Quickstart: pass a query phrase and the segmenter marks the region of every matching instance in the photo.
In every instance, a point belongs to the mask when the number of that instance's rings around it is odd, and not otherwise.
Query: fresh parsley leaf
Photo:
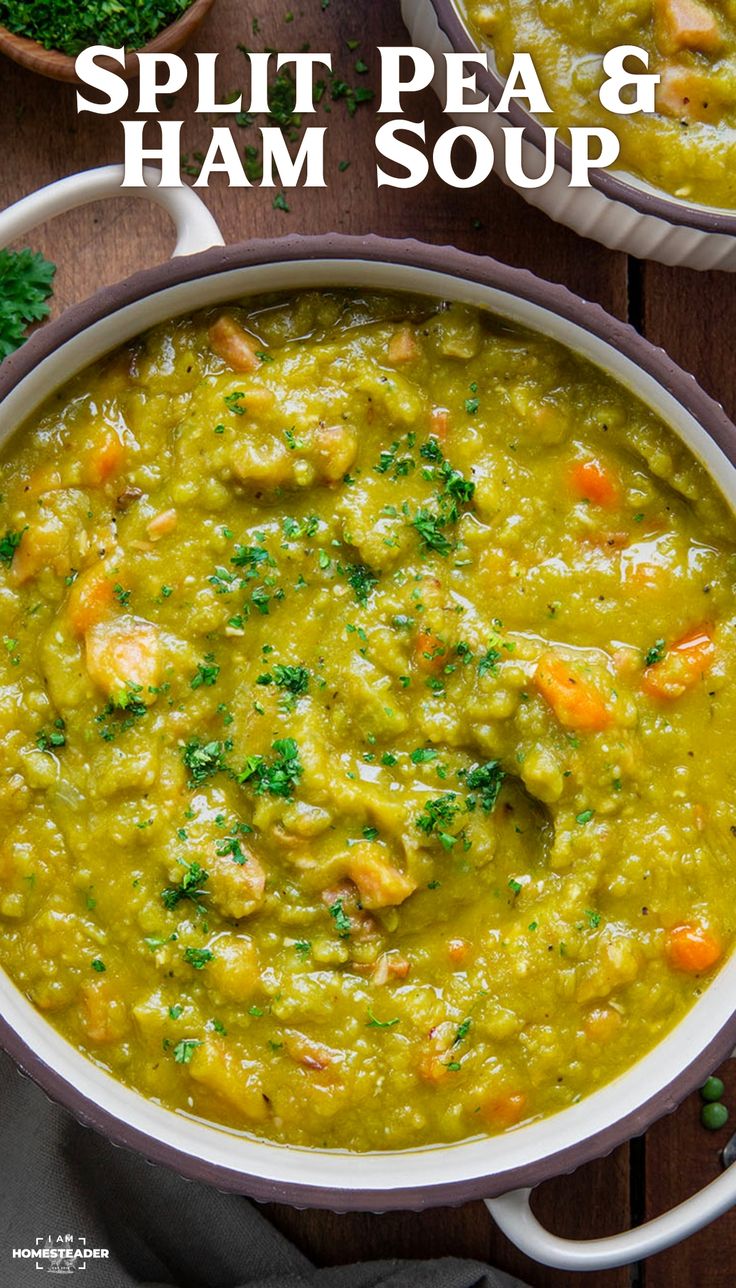
[[[55,265],[38,253],[27,248],[20,251],[0,250],[0,362],[25,342],[27,326],[47,318],[50,308],[46,302],[52,292],[52,284],[56,270]],[[13,17],[20,24],[31,12],[30,7],[15,0],[12,4],[0,2],[0,22],[16,31],[18,26],[12,26]]]

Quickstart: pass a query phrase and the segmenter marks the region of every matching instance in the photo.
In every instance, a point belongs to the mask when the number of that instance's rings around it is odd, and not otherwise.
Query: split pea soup
[[[324,291],[253,300],[164,324],[75,377],[17,435],[0,463],[0,964],[68,1042],[137,1091],[168,1108],[281,1142],[362,1150],[399,1148],[501,1132],[567,1107],[629,1068],[685,1015],[733,944],[736,892],[735,520],[708,476],[668,428],[602,372],[547,339],[468,308],[415,298]]]
[[[464,0],[462,8],[478,41],[493,46],[500,73],[507,75],[515,52],[531,53],[553,115],[544,122],[561,126],[607,126],[621,139],[619,167],[669,194],[695,204],[736,210],[736,3],[732,0],[611,0],[603,4],[591,0]],[[660,75],[655,114],[617,115],[604,110],[597,95],[604,78],[602,63],[606,51],[621,45],[633,45],[649,53],[649,71]],[[641,62],[631,63],[633,72],[642,73]]]

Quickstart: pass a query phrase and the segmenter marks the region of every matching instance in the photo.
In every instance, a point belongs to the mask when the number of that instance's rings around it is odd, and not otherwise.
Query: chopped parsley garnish
[[[216,684],[220,671],[220,667],[214,661],[214,653],[206,654],[203,662],[198,663],[197,671],[191,682],[191,688],[195,690],[203,686],[207,687],[211,687]]]
[[[588,809],[576,815],[576,822],[581,825],[586,824],[591,821],[595,814],[595,809]]]
[[[145,703],[141,700],[140,695],[143,690],[141,685],[128,683],[124,690],[112,696],[101,712],[94,718],[99,727],[100,736],[107,742],[114,741],[117,736],[131,728],[137,720],[146,715],[148,709]]]
[[[198,739],[194,738],[189,740],[183,749],[182,754],[184,763],[189,772],[189,787],[199,785],[218,772],[224,771],[228,769],[225,757],[232,746],[230,742],[212,741],[202,744]]]
[[[357,602],[362,605],[366,603],[369,595],[378,582],[378,575],[368,566],[364,564],[353,564],[346,571],[347,579],[354,593]]]
[[[454,546],[442,530],[458,521],[462,507],[471,505],[475,491],[475,484],[468,480],[445,459],[437,439],[431,439],[420,448],[421,458],[432,463],[423,471],[425,478],[440,484],[437,496],[437,509],[433,511],[426,507],[420,508],[411,522],[421,539],[426,550],[433,550],[443,556],[448,555]]]
[[[451,849],[459,838],[448,830],[458,816],[464,809],[463,803],[456,793],[448,792],[439,797],[425,803],[421,814],[415,818],[415,827],[428,836],[435,836],[446,849]]]
[[[242,770],[235,776],[240,784],[253,781],[256,794],[261,795],[267,794],[291,800],[295,787],[304,771],[300,761],[297,743],[291,738],[275,740],[271,748],[277,755],[270,761],[258,754],[248,757]]]
[[[588,923],[591,928],[596,929],[600,924],[602,918],[600,913],[591,909],[585,909],[585,915]]]
[[[183,1012],[183,1006],[178,1003],[169,1007],[169,1016],[172,1020],[176,1020],[180,1018]]]
[[[294,943],[294,948],[298,955],[303,958],[309,954],[311,950],[311,942],[306,940],[299,940]]]
[[[118,603],[123,607],[128,607],[130,602],[131,592],[129,589],[125,589],[120,583],[116,583],[113,588],[113,594]]]
[[[272,671],[258,677],[257,681],[259,685],[267,686],[273,684],[294,696],[300,696],[307,692],[310,675],[308,668],[297,665],[285,665],[275,664]]]
[[[50,751],[66,746],[65,723],[62,718],[58,718],[54,723],[53,727],[50,731],[40,730],[36,738],[36,745],[39,750],[44,751]]]
[[[440,753],[435,748],[427,747],[414,749],[411,753],[410,758],[411,762],[416,765],[426,763],[436,759]]]
[[[426,508],[420,508],[411,523],[417,532],[426,550],[436,551],[440,555],[445,556],[449,554],[452,548],[452,544],[441,529],[445,526],[446,520],[439,515],[433,513]]]
[[[229,561],[236,566],[254,569],[265,563],[273,565],[273,561],[267,550],[262,546],[248,546],[235,543],[235,552]]]
[[[469,769],[465,776],[465,783],[471,794],[467,799],[468,808],[474,809],[477,802],[486,813],[491,812],[495,807],[505,774],[498,760],[492,760],[482,764],[476,764]]]
[[[383,1029],[389,1029],[394,1027],[400,1023],[399,1016],[385,1021],[378,1020],[373,1013],[371,1008],[369,1007],[367,1012],[368,1016],[367,1027]]]
[[[177,1043],[173,1049],[175,1063],[185,1064],[189,1064],[196,1048],[202,1045],[201,1040],[195,1039],[182,1039]]]
[[[462,1043],[467,1036],[472,1024],[472,1020],[470,1017],[466,1017],[459,1025],[452,1043],[453,1047]]]
[[[508,885],[515,897],[521,892],[523,887],[521,883],[514,878],[509,878]]]
[[[645,656],[645,664],[647,667],[655,665],[661,662],[665,656],[666,648],[666,644],[664,639],[658,639],[655,643],[647,652]]]
[[[183,860],[179,860],[185,870],[184,874],[178,886],[168,887],[162,891],[161,896],[164,905],[171,910],[184,898],[190,899],[199,907],[199,898],[207,894],[203,888],[210,875],[203,869],[197,861],[190,863]]]
[[[351,924],[349,916],[345,913],[342,899],[338,898],[329,908],[330,916],[334,919],[336,928],[340,938],[345,939],[350,937],[351,929]]]
[[[184,958],[187,963],[193,966],[194,969],[199,970],[203,969],[205,965],[213,959],[214,955],[210,949],[205,948],[203,949],[191,947],[187,947],[184,951]]]
[[[0,539],[0,562],[9,564],[13,559],[15,551],[20,544],[26,528],[19,531],[9,529]]]
[[[104,961],[100,958],[96,958],[91,961],[91,966],[94,971],[98,973],[104,973],[106,969]]]
[[[488,674],[496,675],[497,671],[497,664],[500,659],[501,655],[500,651],[493,646],[489,646],[485,654],[478,660],[478,673],[480,677]]]
[[[229,394],[224,396],[224,402],[230,412],[239,416],[245,415],[246,409],[243,402],[245,395],[243,391],[234,391]]]

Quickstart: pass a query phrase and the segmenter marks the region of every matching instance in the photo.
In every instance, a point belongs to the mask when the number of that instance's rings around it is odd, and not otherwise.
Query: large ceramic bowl
[[[590,188],[570,188],[570,150],[562,141],[557,143],[555,168],[549,182],[536,189],[515,187],[503,168],[503,127],[509,125],[525,128],[524,165],[526,173],[540,173],[543,167],[544,141],[542,124],[515,99],[504,117],[491,113],[455,117],[456,122],[485,130],[494,145],[497,174],[509,186],[514,187],[527,202],[545,211],[551,218],[606,246],[645,259],[702,270],[713,269],[736,270],[736,212],[684,202],[621,170],[593,170]],[[442,102],[445,97],[445,53],[471,53],[479,49],[455,0],[402,0],[402,13],[414,44],[431,53],[436,69],[433,85]],[[489,72],[478,68],[477,85],[495,106],[500,100],[504,81],[494,69],[491,54]]]
[[[691,1232],[736,1201],[736,1173],[727,1173],[675,1212],[633,1232],[589,1245],[569,1244],[542,1231],[527,1206],[530,1186],[609,1151],[671,1110],[710,1073],[736,1042],[736,956],[732,957],[678,1026],[633,1068],[583,1101],[552,1116],[499,1136],[423,1149],[363,1154],[280,1146],[170,1111],[127,1088],[74,1049],[47,1023],[4,973],[0,972],[0,1045],[58,1102],[117,1142],[194,1178],[258,1198],[344,1210],[413,1209],[483,1197],[508,1235],[535,1258],[570,1268],[593,1268],[630,1262]],[[561,341],[620,381],[674,428],[736,507],[736,429],[691,378],[627,326],[567,292],[520,271],[450,249],[376,238],[296,237],[224,247],[214,221],[191,189],[141,191],[170,210],[180,232],[175,259],[96,294],[35,334],[0,370],[0,443],[5,442],[52,391],[93,360],[147,328],[170,317],[254,293],[343,286],[398,290],[466,302]],[[64,180],[0,215],[0,246],[64,208],[119,193],[120,169],[110,168]]]

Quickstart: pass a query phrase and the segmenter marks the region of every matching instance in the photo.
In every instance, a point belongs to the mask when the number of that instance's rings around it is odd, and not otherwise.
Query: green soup
[[[364,1150],[397,1148],[501,1131],[568,1106],[628,1068],[683,1016],[732,942],[736,902],[734,520],[706,475],[665,425],[599,371],[548,340],[469,309],[412,299],[323,292],[254,302],[165,324],[76,377],[18,434],[0,466],[0,738],[0,963],[71,1044],[161,1104],[280,1141]]]
[[[467,0],[463,7],[479,41],[493,46],[501,74],[508,73],[514,52],[531,53],[552,111],[552,122],[561,126],[607,126],[615,131],[621,142],[619,167],[688,202],[731,209],[736,208],[736,4],[731,0],[614,0],[602,5],[589,0]],[[650,54],[649,70],[660,75],[655,114],[614,115],[601,108],[597,93],[603,81],[602,60],[608,50],[621,45],[635,45]],[[641,64],[631,65],[634,71],[642,72]]]

